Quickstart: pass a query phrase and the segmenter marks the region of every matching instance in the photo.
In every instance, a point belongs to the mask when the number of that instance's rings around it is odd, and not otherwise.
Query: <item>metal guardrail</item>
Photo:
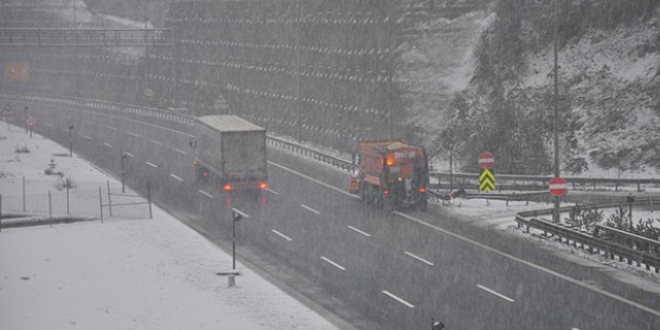
[[[574,191],[579,187],[591,187],[594,191],[599,186],[613,186],[616,192],[623,186],[637,185],[637,191],[641,193],[643,185],[656,185],[660,186],[660,179],[651,179],[599,178],[565,177],[563,178],[571,185]],[[549,188],[549,181],[554,177],[542,175],[526,175],[496,174],[498,184],[497,185],[497,190],[543,190]],[[478,186],[479,173],[453,173],[453,185],[454,189],[464,189]],[[446,172],[431,171],[430,176],[436,179],[438,183],[436,186],[446,188],[449,186],[450,178],[450,173]]]
[[[275,137],[269,136],[267,139],[267,143],[274,146],[311,158],[348,172],[353,172],[357,169],[357,165],[347,161],[331,156],[322,153],[300,145],[299,144],[283,140]]]
[[[660,257],[660,241],[654,240],[628,232],[605,226],[595,225],[593,236],[606,239],[614,243],[630,246],[637,251],[648,253],[655,256]]]
[[[537,219],[538,215],[552,215],[553,209],[538,210],[519,212],[515,218],[519,228],[525,227],[527,233],[532,228],[543,231],[545,236],[549,235],[558,237],[561,241],[583,249],[591,253],[603,253],[613,260],[617,255],[620,261],[627,260],[629,265],[634,261],[639,268],[644,263],[648,271],[652,266],[656,273],[660,273],[660,242],[637,235],[612,228],[597,225],[592,234],[585,230],[579,231],[573,228],[560,225]],[[608,203],[599,203],[588,205],[579,205],[583,210],[613,207],[620,207],[631,204],[627,202],[610,202]],[[660,200],[649,199],[632,202],[633,205],[659,204]],[[566,212],[572,210],[575,206],[561,207],[560,212]],[[530,220],[525,218],[533,216]]]
[[[172,44],[172,29],[89,29],[41,28],[0,28],[0,46],[64,46],[68,47],[87,46],[117,47],[138,46],[168,46]]]

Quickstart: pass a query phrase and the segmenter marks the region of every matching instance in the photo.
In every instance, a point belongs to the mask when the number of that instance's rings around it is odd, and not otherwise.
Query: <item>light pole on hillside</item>
[[[560,178],[559,157],[559,143],[558,132],[559,126],[558,95],[558,9],[557,2],[560,0],[554,0],[554,39],[553,43],[554,61],[554,178]],[[560,223],[560,196],[554,196],[554,202],[553,223]]]

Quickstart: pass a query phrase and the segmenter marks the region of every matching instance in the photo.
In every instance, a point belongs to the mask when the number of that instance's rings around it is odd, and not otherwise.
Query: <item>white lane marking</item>
[[[345,272],[346,268],[325,257],[323,256],[320,257],[320,258],[327,263]]]
[[[44,122],[43,125],[47,127],[52,127],[54,126],[48,123]]]
[[[278,231],[273,229],[272,231],[271,229],[271,231],[280,236],[289,241],[292,241],[292,239]]]
[[[436,226],[422,221],[413,217],[397,211],[392,212],[411,221],[415,222],[425,227],[439,231],[463,241],[474,245],[508,259],[556,277],[581,287],[637,308],[656,316],[660,316],[660,312],[638,303],[616,295],[593,286],[577,280],[570,277],[519,258],[473,240],[459,235]]]
[[[117,131],[116,130],[118,129],[116,127],[108,126],[107,126],[109,129]]]
[[[137,139],[138,135],[138,134],[131,132],[127,133],[131,136],[136,137]]]
[[[198,192],[204,195],[209,198],[213,198],[214,197],[210,194],[202,190],[198,190]]]
[[[62,130],[67,133],[69,133],[69,130],[65,128]]]
[[[247,213],[243,212],[240,210],[236,208],[232,208],[232,211],[236,213],[244,218],[249,218],[249,215]]]
[[[85,123],[90,124],[92,124],[93,126],[94,122],[87,120],[86,119]]]
[[[415,308],[415,306],[401,298],[400,298],[393,294],[387,291],[383,290],[382,293],[399,302],[410,308]]]
[[[154,140],[152,139],[151,141],[155,144],[162,146],[164,144],[160,142],[159,141],[155,140]]]
[[[274,191],[269,188],[267,188],[266,191],[271,193],[275,195],[279,195],[280,194]]]
[[[109,148],[113,148],[113,146],[112,145],[107,143],[103,143],[103,145]]]
[[[170,173],[170,177],[174,178],[175,179],[180,182],[184,181],[179,177],[175,175]]]
[[[158,168],[158,166],[154,164],[149,162],[146,162],[144,163],[154,168]]]
[[[310,207],[303,204],[300,204],[301,207],[308,210],[309,211],[314,213],[318,215],[319,213],[320,215],[320,212]]]
[[[187,153],[179,149],[175,149],[176,152],[183,155],[187,155]]]
[[[660,312],[643,305],[590,285],[584,283],[580,281],[546,268],[511,255],[473,240],[425,222],[395,210],[393,213],[426,227],[443,233],[479,247],[508,259],[546,273],[576,285],[632,306],[656,316],[660,316]],[[358,199],[360,198],[354,195],[315,179],[278,164],[268,161],[269,164],[304,178],[345,195]]]
[[[370,234],[363,231],[352,226],[348,225],[347,227],[352,230],[367,237],[371,237],[371,235]]]
[[[572,327],[571,330],[580,330],[578,328]]]
[[[85,139],[92,140],[94,139],[90,136],[86,135],[83,136]]]
[[[499,297],[510,302],[514,302],[516,301],[512,299],[497,292],[486,287],[481,285],[477,285],[477,287],[483,290]]]
[[[404,254],[415,259],[424,263],[430,266],[434,266],[434,264],[414,254],[407,251],[405,251]]]
[[[134,155],[128,152],[124,152],[125,155],[127,155],[127,157],[133,158],[134,156]]]
[[[333,190],[343,194],[350,197],[357,199],[359,199],[359,196],[353,195],[343,190],[330,185],[313,178],[293,170],[285,167],[281,165],[268,161],[268,164],[270,164],[281,169],[289,172],[309,180],[325,187]]]

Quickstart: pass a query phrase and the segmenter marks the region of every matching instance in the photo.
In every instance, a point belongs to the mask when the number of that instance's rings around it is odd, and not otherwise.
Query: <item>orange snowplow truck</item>
[[[427,192],[429,180],[428,156],[422,148],[411,146],[400,140],[376,140],[359,142],[359,176],[351,178],[349,193],[358,194],[364,202],[375,205],[379,208],[389,211],[415,207],[423,211],[427,210]]]

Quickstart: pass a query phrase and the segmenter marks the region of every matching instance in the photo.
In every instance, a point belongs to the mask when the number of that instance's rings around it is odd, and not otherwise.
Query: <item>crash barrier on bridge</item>
[[[615,191],[619,191],[619,188],[627,186],[636,186],[638,192],[642,192],[642,187],[649,186],[660,187],[660,179],[633,179],[611,178],[593,178],[571,177],[564,177],[573,190],[593,190],[604,189],[613,187]],[[528,175],[497,174],[497,190],[545,190],[549,189],[549,181],[554,177],[550,176]],[[479,173],[455,173],[451,174],[446,172],[431,172],[430,176],[436,179],[438,183],[432,186],[435,188],[449,188],[450,176],[453,176],[453,189],[470,189],[478,186]]]
[[[172,42],[172,31],[168,29],[72,29],[50,28],[0,28],[0,46],[68,46],[66,47],[85,46],[121,47],[132,46],[169,46]]]
[[[595,226],[593,234],[583,229],[579,231],[575,228],[537,219],[538,215],[549,215],[553,213],[553,209],[527,211],[518,213],[515,218],[519,228],[525,227],[527,233],[532,228],[543,231],[544,236],[555,236],[562,242],[585,250],[589,253],[603,254],[613,260],[617,255],[620,261],[627,260],[629,265],[635,262],[639,268],[643,263],[648,271],[652,266],[656,273],[660,273],[660,242],[627,232],[599,225]],[[637,206],[659,204],[660,200],[647,199],[630,202],[617,202],[599,203],[579,206],[581,210],[598,209],[613,207],[621,207],[632,204]],[[559,212],[567,212],[573,210],[575,206],[561,207]]]

